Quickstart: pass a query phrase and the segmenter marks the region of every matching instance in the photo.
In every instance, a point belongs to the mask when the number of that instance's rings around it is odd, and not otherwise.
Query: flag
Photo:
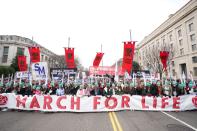
[[[40,48],[38,47],[30,47],[29,46],[28,51],[29,49],[30,59],[32,63],[40,62]]]
[[[75,68],[74,54],[74,48],[65,48],[65,61],[68,69],[69,68]]]
[[[22,71],[27,71],[27,65],[26,60],[26,56],[22,55],[21,55],[17,56],[19,70]]]
[[[97,53],[95,58],[93,64],[94,67],[98,67],[100,63],[100,61],[101,61],[104,54],[105,53],[100,52],[98,53]]]
[[[129,73],[130,74],[132,70],[132,66],[134,54],[135,45],[135,41],[131,41],[127,42],[124,42],[124,47],[123,56],[123,60],[122,67],[124,73],[125,71]]]
[[[166,71],[167,66],[167,62],[169,54],[169,52],[165,51],[160,51],[160,58],[163,65],[163,69]]]

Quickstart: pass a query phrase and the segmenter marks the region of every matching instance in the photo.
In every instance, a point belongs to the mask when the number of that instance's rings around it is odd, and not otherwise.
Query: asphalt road
[[[92,113],[67,113],[69,112],[61,113],[51,113],[33,112],[21,111],[23,112],[12,111],[8,111],[4,112],[0,111],[0,131],[191,131],[193,130],[182,123],[176,120],[161,112],[136,111],[124,111],[114,112]],[[184,112],[165,112],[176,118],[197,129],[197,111],[188,111]]]

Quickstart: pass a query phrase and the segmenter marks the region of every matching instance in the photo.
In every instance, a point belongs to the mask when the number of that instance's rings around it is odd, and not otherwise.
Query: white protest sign
[[[40,62],[36,63],[33,63],[32,66],[32,76],[33,80],[45,80],[47,78],[48,72],[48,67],[46,62]]]
[[[16,78],[27,78],[31,77],[31,73],[27,71],[19,71],[21,72],[16,72],[15,76],[16,74]]]

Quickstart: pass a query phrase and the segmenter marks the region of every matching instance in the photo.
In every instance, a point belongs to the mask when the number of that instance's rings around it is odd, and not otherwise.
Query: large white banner
[[[138,110],[161,111],[179,111],[192,110],[197,109],[197,96],[195,95],[186,95],[178,97],[153,97],[133,95],[133,96],[128,95],[124,95],[120,96],[119,95],[115,95],[109,98],[102,96],[80,97],[73,96],[67,95],[67,96],[45,95],[36,95],[28,97],[26,96],[16,95],[12,93],[8,94],[0,94],[0,107],[6,107],[10,109],[32,110],[36,110],[54,112],[60,111],[79,112],[98,112],[107,111],[130,110]]]
[[[39,62],[37,63],[33,63],[32,66],[32,76],[33,80],[40,80],[47,79],[48,71],[48,67],[46,62]]]

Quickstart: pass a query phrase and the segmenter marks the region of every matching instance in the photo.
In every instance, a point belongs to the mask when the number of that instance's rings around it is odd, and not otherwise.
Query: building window
[[[18,47],[17,48],[17,55],[24,55],[24,48]]]
[[[175,73],[175,69],[172,70],[172,75],[175,76],[176,74]]]
[[[197,67],[194,67],[193,70],[194,70],[193,73],[194,71],[194,76],[197,76]]]
[[[193,44],[192,47],[192,51],[196,51],[197,49],[197,48],[196,44]]]
[[[178,30],[178,37],[181,37],[182,35],[182,34],[181,30]]]
[[[44,59],[44,55],[41,55],[41,61],[45,60]]]
[[[189,25],[189,32],[195,31],[194,30],[194,25],[195,24],[191,23]]]
[[[174,68],[175,64],[174,61],[172,61],[172,65]]]
[[[179,45],[182,46],[183,44],[183,40],[181,38],[179,41]]]
[[[193,63],[197,63],[197,56],[193,56],[195,57],[192,57],[192,61]]]
[[[195,34],[194,34],[190,35],[191,44],[192,43],[196,42],[195,41]]]
[[[7,45],[5,48],[4,46],[3,54],[2,63],[7,63],[8,57],[9,47]]]
[[[174,52],[172,50],[171,55],[172,53],[172,59],[174,56]]]
[[[184,53],[184,49],[182,49],[184,48],[180,49],[180,55],[183,55]]]
[[[49,60],[48,59],[47,55],[46,57],[45,55],[45,61]]]
[[[173,49],[173,43],[171,43],[170,46],[171,49]]]
[[[172,39],[172,34],[170,34],[169,36],[169,40],[171,43]]]
[[[163,43],[165,46],[165,39],[163,39]]]
[[[21,39],[17,36],[16,40],[19,41]]]

